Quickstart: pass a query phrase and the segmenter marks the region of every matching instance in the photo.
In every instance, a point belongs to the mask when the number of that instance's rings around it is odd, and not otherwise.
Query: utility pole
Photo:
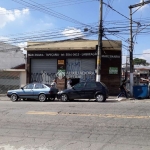
[[[103,17],[103,13],[102,15],[103,9],[103,0],[100,0],[100,16],[99,27],[98,40],[98,44],[97,59],[97,69],[96,74],[97,72],[96,77],[96,81],[99,81],[97,82],[101,81],[101,57],[102,47],[102,43],[103,29],[103,19],[102,21]]]
[[[130,12],[130,47],[129,45],[130,51],[130,91],[133,96],[133,87],[134,83],[133,78],[133,72],[134,68],[133,61],[133,42],[132,27],[132,17],[133,13],[137,11],[137,10],[132,13],[132,8],[139,7],[144,5],[150,3],[150,0],[149,0],[145,2],[144,1],[144,0],[142,1],[144,2],[133,5],[131,5],[129,6]]]
[[[128,68],[129,58],[130,57],[126,56],[126,65],[125,76],[125,80],[129,79],[128,78]]]
[[[134,83],[133,79],[134,81],[133,76],[133,69],[134,71],[133,62],[133,42],[132,29],[132,10],[130,7],[130,91],[133,96],[133,84],[134,86],[133,81]]]

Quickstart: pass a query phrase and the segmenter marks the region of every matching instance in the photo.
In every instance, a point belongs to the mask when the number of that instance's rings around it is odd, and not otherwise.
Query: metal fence
[[[20,74],[19,72],[11,71],[13,72],[7,71],[0,71],[0,94],[6,94],[8,90],[11,90],[20,88]]]

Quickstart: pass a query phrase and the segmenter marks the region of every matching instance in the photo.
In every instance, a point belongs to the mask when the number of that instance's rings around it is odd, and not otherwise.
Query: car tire
[[[18,101],[18,95],[16,94],[12,94],[10,98],[12,100],[10,101],[14,101],[12,102]]]
[[[106,99],[104,95],[102,94],[97,94],[96,97],[95,97],[97,102],[102,102],[106,101]]]
[[[46,101],[46,99],[47,99],[45,94],[40,94],[38,98],[39,101],[42,102]]]
[[[64,102],[65,102],[69,99],[68,98],[67,94],[63,94],[60,96],[60,100]]]

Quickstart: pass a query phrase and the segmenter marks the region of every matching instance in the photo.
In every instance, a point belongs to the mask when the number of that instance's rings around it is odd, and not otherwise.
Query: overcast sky
[[[97,28],[98,30],[99,14],[99,10],[100,2],[97,0],[38,0],[34,1],[30,0],[0,0],[0,40],[4,40],[16,45],[23,47],[27,41],[38,40],[60,40],[65,38],[68,39],[76,37],[82,37],[88,39],[98,39]],[[103,4],[103,27],[107,29],[104,30],[104,40],[112,39],[113,40],[121,40],[123,44],[122,52],[123,56],[123,63],[125,62],[125,58],[129,53],[129,40],[130,34],[129,25],[129,6],[142,2],[141,0],[103,0],[105,4]],[[149,3],[139,8],[132,9],[133,13],[133,21],[140,23],[140,27],[135,23],[133,24],[134,28],[133,30],[134,40],[134,58],[141,58],[145,59],[150,63],[150,44],[149,39],[150,26],[149,28],[150,21],[149,12],[150,14]],[[109,33],[109,35],[107,31],[116,30],[121,31],[118,33]],[[88,28],[88,33],[84,34],[84,28]]]

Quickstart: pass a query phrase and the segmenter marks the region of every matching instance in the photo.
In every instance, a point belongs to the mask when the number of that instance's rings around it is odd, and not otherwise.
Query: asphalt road
[[[117,101],[113,99],[108,99],[105,103],[101,103],[90,101],[88,101],[58,102],[60,101],[52,102],[24,101],[12,102],[7,99],[4,100],[1,96],[0,107],[0,150],[150,150],[150,100],[139,100]]]

